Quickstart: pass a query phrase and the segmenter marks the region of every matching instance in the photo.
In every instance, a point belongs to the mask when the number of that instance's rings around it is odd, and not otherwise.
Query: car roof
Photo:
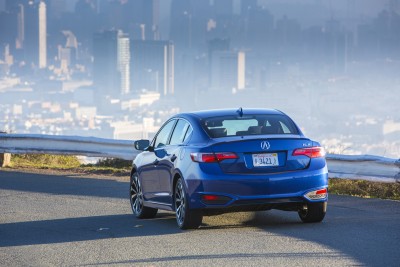
[[[273,115],[278,114],[282,115],[285,114],[278,110],[274,109],[267,109],[243,108],[239,108],[239,109],[220,109],[206,110],[191,112],[183,113],[176,115],[179,116],[183,116],[196,117],[200,119],[211,117],[225,116],[234,115],[238,115],[241,109],[243,113],[244,117],[246,115],[259,115],[263,114],[268,115]]]

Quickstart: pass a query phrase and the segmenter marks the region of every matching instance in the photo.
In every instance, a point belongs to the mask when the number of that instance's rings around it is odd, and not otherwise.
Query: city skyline
[[[398,74],[400,70],[400,17],[398,0],[378,1],[345,0],[333,1],[300,0],[296,1],[214,0],[81,0],[72,1],[58,0],[35,1],[21,0],[0,0],[0,103],[1,111],[0,129],[29,132],[77,133],[119,138],[150,137],[162,119],[173,113],[195,109],[234,107],[268,107],[281,109],[290,113],[309,131],[328,145],[347,152],[376,151],[400,154],[400,119],[395,107],[400,100]],[[372,145],[372,137],[383,140],[378,145]]]

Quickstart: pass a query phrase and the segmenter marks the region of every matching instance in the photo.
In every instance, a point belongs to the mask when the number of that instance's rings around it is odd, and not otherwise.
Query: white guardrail
[[[117,140],[92,137],[47,135],[23,134],[4,134],[0,133],[0,153],[23,154],[51,154],[74,155],[80,155],[94,157],[99,157],[118,158],[132,161],[139,152],[133,148],[133,140]],[[327,154],[327,158],[329,173],[329,177],[343,178],[348,179],[358,179],[391,183],[396,182],[400,182],[400,159],[395,159],[369,155],[356,155],[358,156],[345,155]]]

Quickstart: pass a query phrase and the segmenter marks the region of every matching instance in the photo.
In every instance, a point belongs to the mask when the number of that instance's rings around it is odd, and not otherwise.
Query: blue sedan
[[[282,111],[266,109],[240,109],[212,110],[178,114],[166,121],[152,140],[138,140],[134,142],[135,149],[142,151],[133,162],[130,183],[130,201],[134,215],[139,218],[153,218],[159,209],[175,212],[178,226],[182,229],[198,228],[201,224],[203,216],[207,216],[239,211],[261,211],[273,209],[296,211],[303,223],[322,222],[326,212],[328,196],[328,174],[324,150],[319,143],[304,136],[299,127]]]

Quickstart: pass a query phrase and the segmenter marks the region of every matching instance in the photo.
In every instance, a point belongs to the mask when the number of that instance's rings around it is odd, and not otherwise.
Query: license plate
[[[277,153],[265,153],[261,154],[253,154],[252,157],[253,161],[253,165],[254,167],[273,166],[279,166],[279,163]]]

